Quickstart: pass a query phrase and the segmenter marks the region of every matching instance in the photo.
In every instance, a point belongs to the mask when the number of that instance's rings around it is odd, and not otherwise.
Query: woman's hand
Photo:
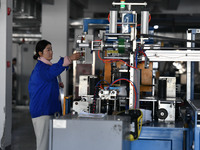
[[[64,88],[64,86],[63,82],[59,82],[59,87]]]
[[[71,61],[80,59],[81,56],[80,53],[75,53],[70,56],[69,57]]]

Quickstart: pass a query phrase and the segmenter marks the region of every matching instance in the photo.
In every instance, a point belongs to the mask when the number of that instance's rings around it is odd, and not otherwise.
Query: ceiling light
[[[158,29],[159,27],[159,25],[154,25],[154,29]]]

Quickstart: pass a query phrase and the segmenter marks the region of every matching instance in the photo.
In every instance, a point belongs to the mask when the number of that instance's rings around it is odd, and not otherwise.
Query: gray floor
[[[11,150],[34,150],[36,149],[35,142],[35,136],[32,123],[30,114],[28,108],[28,106],[15,106],[17,107],[13,107],[12,120],[12,139]]]

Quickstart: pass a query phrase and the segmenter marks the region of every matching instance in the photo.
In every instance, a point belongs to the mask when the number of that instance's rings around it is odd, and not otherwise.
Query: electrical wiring
[[[109,85],[108,81],[104,80],[101,80],[96,84],[95,89],[94,96],[95,98],[96,88],[97,87],[99,87],[97,86],[101,83],[99,82],[106,81],[107,82],[109,86],[106,88],[108,89],[115,83],[122,80],[127,81],[132,85],[134,90],[135,96],[135,101],[134,108],[136,108],[137,102],[137,89],[134,83],[135,82],[133,82],[128,79],[124,78],[119,78],[121,79],[118,79],[114,81],[110,84]]]
[[[109,82],[105,80],[100,80],[95,86],[94,99],[96,95],[95,96],[96,90],[96,86],[97,88],[99,84],[103,81],[105,81],[109,86]],[[100,88],[103,89],[102,85],[100,85]]]
[[[138,130],[137,134],[137,138],[134,139],[134,136],[132,132],[129,134],[128,139],[131,141],[137,140],[139,137],[141,133],[142,127],[142,123],[143,119],[142,121],[143,116],[143,112],[139,109],[129,109],[128,112],[128,114],[124,112],[126,111],[121,111],[115,114],[118,115],[130,115],[132,114],[129,112],[133,111],[140,111],[141,115],[139,117],[138,115],[137,122],[133,122],[136,123],[137,123],[137,130],[138,128],[137,132]],[[134,128],[136,125],[134,124]],[[131,117],[133,117],[132,115]]]
[[[134,139],[134,137],[131,133],[129,139],[131,141],[137,140],[139,137],[141,133],[142,127],[142,121],[143,115],[142,111],[138,109],[141,113],[141,114],[137,119],[137,127],[138,131],[137,138]]]
[[[108,21],[110,24],[110,12],[108,15]]]
[[[104,81],[109,85],[109,82],[105,80],[100,80],[95,86],[94,96],[93,103],[93,110],[92,108],[93,113],[95,113],[96,105],[96,92],[97,90],[96,89],[101,82]],[[103,89],[103,88],[100,84],[100,88]]]
[[[109,86],[109,82],[105,80],[101,80],[96,84],[95,88],[96,87],[103,81],[105,81]]]
[[[133,86],[135,96],[135,100],[134,109],[136,109],[137,101],[137,89],[134,83],[135,82],[133,82],[130,80],[125,78],[122,78],[118,79],[112,82],[107,88],[108,90],[110,87],[111,86],[115,83],[122,80],[127,81]]]
[[[146,57],[146,53],[145,55],[144,51],[139,51],[140,54],[141,52],[144,56],[145,57]]]
[[[137,66],[137,54],[139,53],[144,55],[144,57],[147,57],[146,52],[145,54],[144,50],[140,47],[136,49],[136,53],[135,64],[136,68]]]
[[[152,21],[151,20],[151,15],[149,15],[149,21],[148,22]],[[141,26],[141,24],[136,25],[139,26]]]
[[[141,110],[139,111],[141,111],[141,115],[138,117],[137,121],[138,125],[137,123],[138,127],[138,137],[135,139],[133,140],[137,140],[139,137],[141,132],[142,126],[142,120],[143,114]]]
[[[100,56],[100,51],[99,49],[98,54],[99,59],[103,61],[103,63],[113,63],[111,62],[118,60],[116,59],[111,59],[113,60],[109,59],[102,59]]]
[[[135,66],[137,69],[137,57],[138,51],[136,51],[135,56]]]
[[[141,53],[145,56],[143,57],[146,57],[146,53],[145,52],[142,48],[143,47],[139,47],[137,51],[140,53]]]
[[[127,66],[131,68],[137,69],[137,68],[130,65],[124,61],[120,59],[102,59],[100,56],[100,49],[98,52],[98,56],[100,60],[101,60],[105,63],[110,63],[116,61],[121,61],[122,62]]]

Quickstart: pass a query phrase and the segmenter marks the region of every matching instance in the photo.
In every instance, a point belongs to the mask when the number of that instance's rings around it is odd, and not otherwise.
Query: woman
[[[70,56],[61,57],[59,61],[57,63],[53,64],[50,62],[52,58],[53,54],[52,47],[50,42],[45,40],[42,40],[37,43],[36,48],[36,54],[32,57],[37,60],[38,60],[37,64],[32,72],[29,83],[29,87],[30,105],[30,112],[36,137],[36,140],[37,150],[48,150],[49,125],[49,121],[52,115],[57,112],[61,114],[61,104],[59,100],[59,86],[57,79],[57,76],[61,74],[65,69],[68,69],[68,67],[73,60],[76,60],[80,58],[80,54],[79,53],[73,54]],[[63,84],[59,85],[62,86],[63,86]]]

